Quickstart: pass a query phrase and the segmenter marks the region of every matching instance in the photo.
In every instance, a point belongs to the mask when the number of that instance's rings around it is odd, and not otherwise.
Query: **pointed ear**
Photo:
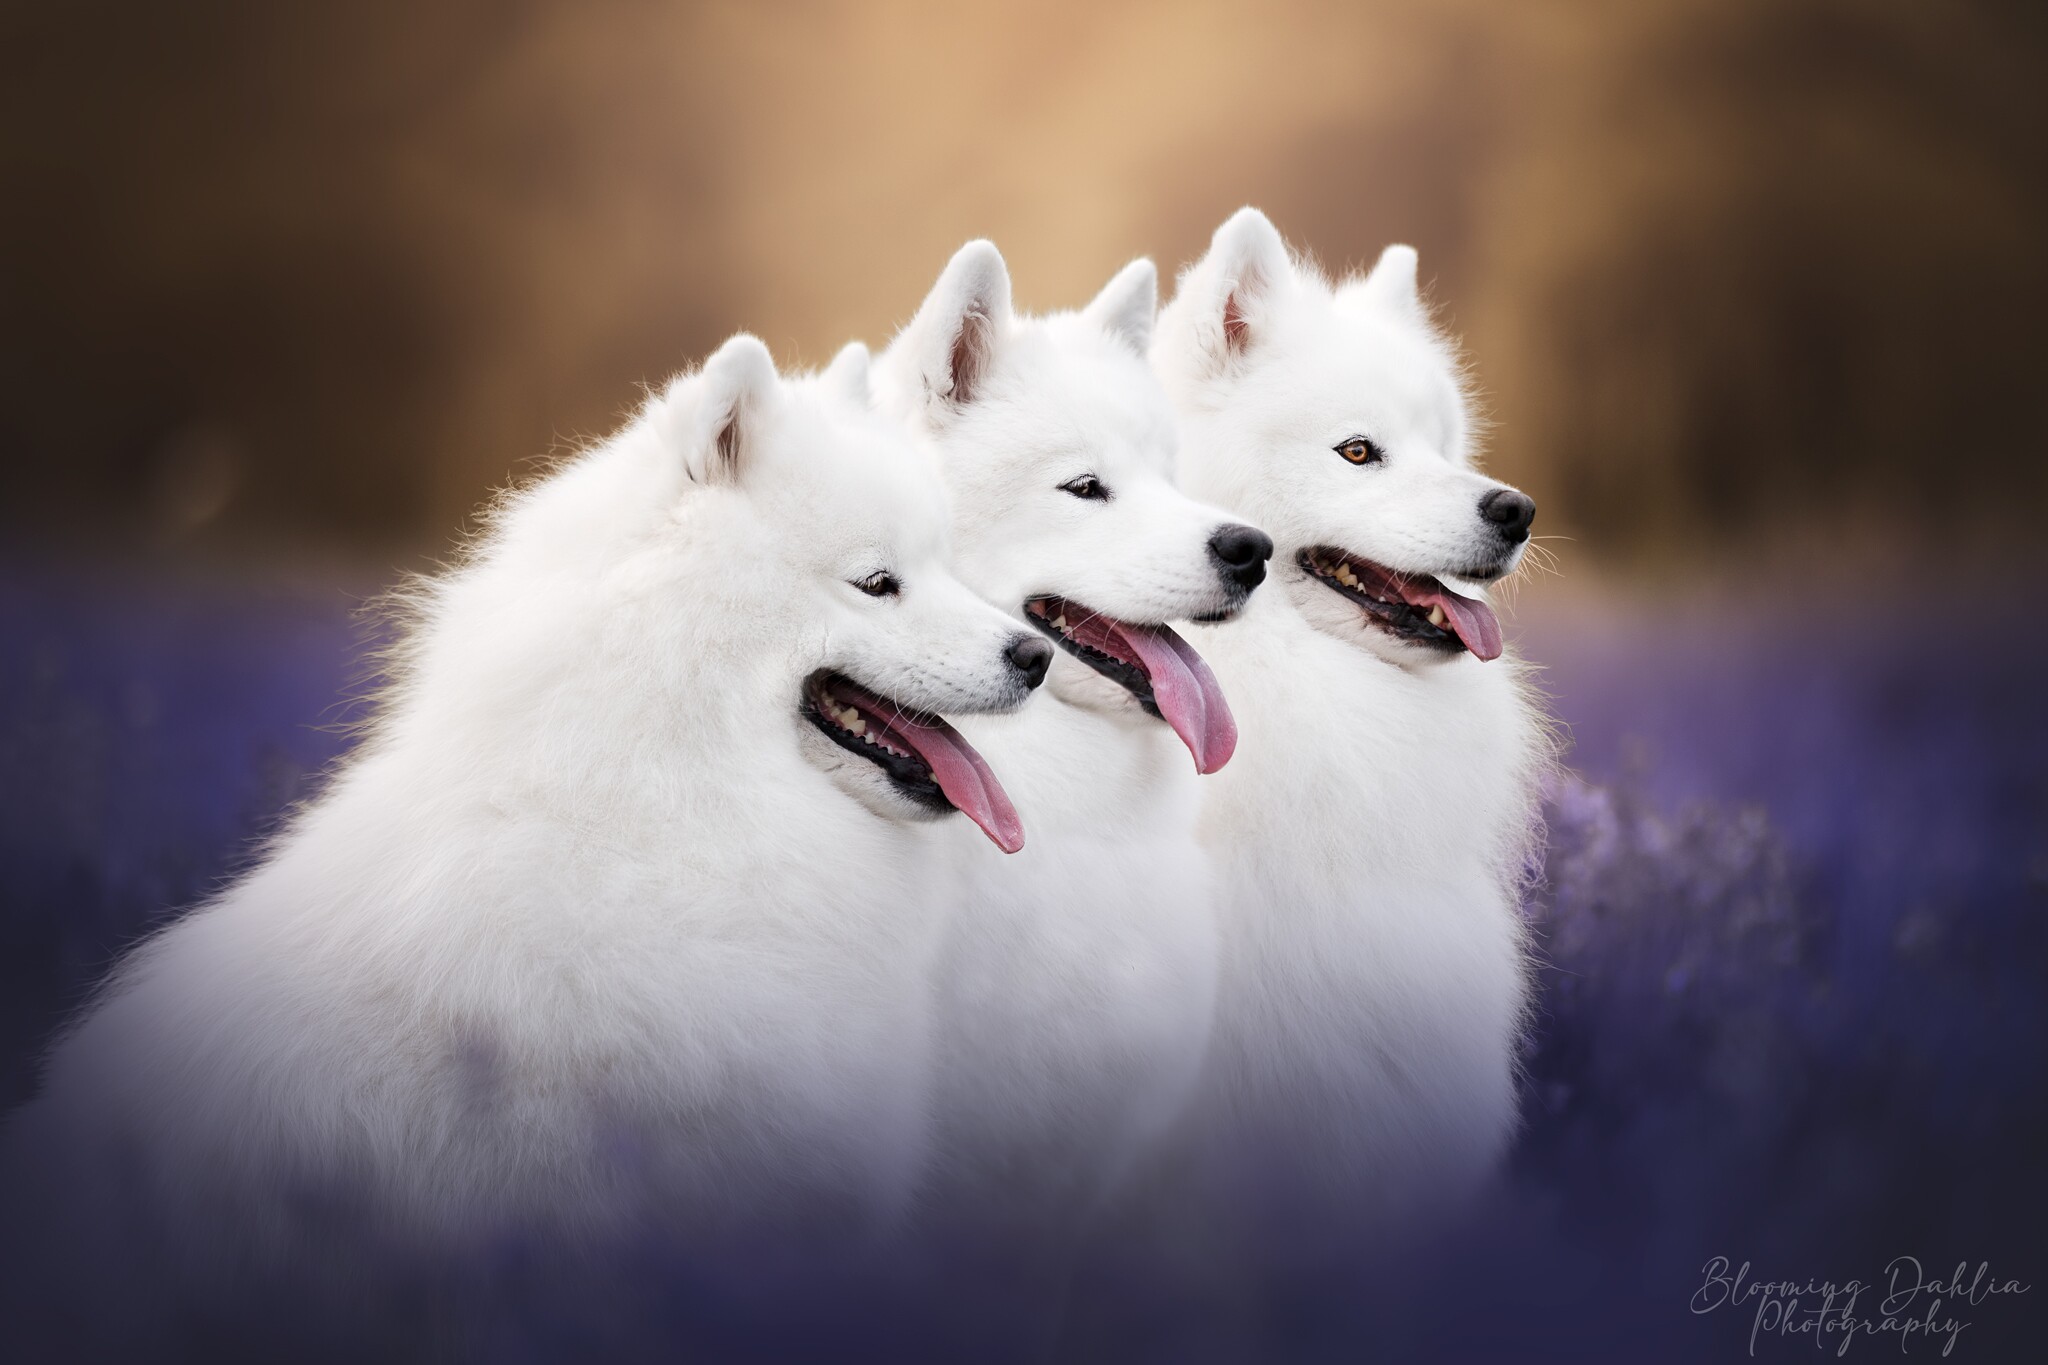
[[[1277,296],[1293,282],[1294,270],[1283,239],[1269,219],[1256,208],[1242,208],[1216,230],[1208,254],[1186,273],[1181,288],[1195,306],[1194,339],[1214,367],[1223,368],[1255,349],[1271,326]]]
[[[1140,358],[1144,358],[1150,346],[1158,305],[1158,272],[1151,259],[1139,258],[1124,266],[1083,310],[1083,315],[1115,338],[1127,344]]]
[[[838,351],[823,372],[821,377],[827,389],[863,409],[871,408],[873,403],[870,382],[871,356],[868,348],[863,342],[854,341],[848,343]]]
[[[1004,260],[992,243],[979,239],[962,247],[953,257],[896,345],[906,346],[919,390],[919,397],[930,419],[941,420],[978,399],[1012,325],[1011,281]]]
[[[1420,295],[1418,281],[1419,258],[1415,248],[1397,244],[1385,248],[1371,272],[1362,280],[1348,286],[1345,292],[1352,293],[1367,306],[1390,313],[1406,321],[1427,325],[1429,312]]]
[[[697,403],[687,414],[680,433],[685,468],[693,483],[731,486],[743,477],[760,421],[778,393],[779,379],[771,356],[763,341],[743,332],[729,339],[709,358],[695,380]]]

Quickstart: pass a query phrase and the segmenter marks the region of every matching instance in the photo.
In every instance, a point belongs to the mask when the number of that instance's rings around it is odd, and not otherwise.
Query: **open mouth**
[[[942,718],[881,697],[840,674],[824,670],[806,682],[803,709],[808,720],[841,747],[875,764],[905,798],[934,810],[956,809],[970,818],[1006,853],[1017,853],[1025,844],[1022,824],[1013,805],[982,757]]]
[[[1225,766],[1234,751],[1237,735],[1235,723],[1216,678],[1200,655],[1165,625],[1136,625],[1119,621],[1070,600],[1042,595],[1024,603],[1026,617],[1064,650],[1130,692],[1148,713],[1165,721],[1189,748],[1199,773],[1210,774]]]
[[[1376,626],[1396,637],[1451,653],[1464,650],[1483,661],[1499,657],[1504,643],[1497,618],[1488,603],[1456,594],[1429,575],[1403,574],[1333,547],[1311,547],[1302,551],[1297,560],[1306,572],[1359,606]]]

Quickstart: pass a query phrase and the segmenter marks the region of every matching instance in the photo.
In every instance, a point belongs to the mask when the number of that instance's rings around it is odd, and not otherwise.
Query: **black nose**
[[[1479,510],[1482,518],[1496,527],[1500,535],[1510,544],[1518,544],[1527,539],[1535,513],[1535,504],[1531,498],[1515,489],[1497,488],[1484,495],[1479,502]]]
[[[1020,634],[1013,639],[1005,650],[1005,658],[1023,675],[1027,688],[1035,689],[1043,682],[1053,657],[1053,647],[1043,637]]]
[[[1228,524],[1218,529],[1209,541],[1210,552],[1225,577],[1248,591],[1262,583],[1274,546],[1270,537],[1256,528],[1240,524]]]

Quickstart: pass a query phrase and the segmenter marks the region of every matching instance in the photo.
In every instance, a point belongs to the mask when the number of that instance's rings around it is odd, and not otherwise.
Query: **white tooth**
[[[1065,631],[1068,627],[1067,619],[1063,614],[1052,623],[1055,629]]]
[[[856,714],[848,723],[848,727],[852,733],[863,736],[866,732],[866,724],[865,719]]]
[[[1444,626],[1446,621],[1446,615],[1441,604],[1434,604],[1428,616],[1430,624],[1440,628]]]

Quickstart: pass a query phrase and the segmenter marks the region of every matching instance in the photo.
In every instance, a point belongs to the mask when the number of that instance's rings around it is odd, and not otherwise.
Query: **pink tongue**
[[[887,735],[923,758],[948,801],[971,819],[1006,853],[1017,853],[1024,845],[1024,829],[1016,810],[986,762],[955,729],[941,721],[923,722],[899,715],[882,722]]]
[[[1441,605],[1455,633],[1474,657],[1482,661],[1498,658],[1503,649],[1503,638],[1497,618],[1491,607],[1482,601],[1466,598],[1439,586],[1406,597],[1410,604],[1425,611],[1433,605]]]
[[[1208,665],[1193,648],[1168,627],[1132,625],[1097,616],[1089,624],[1102,626],[1125,647],[1117,652],[1134,655],[1148,674],[1155,704],[1161,715],[1185,743],[1194,758],[1198,774],[1212,774],[1224,766],[1234,753],[1238,730],[1221,689]]]

